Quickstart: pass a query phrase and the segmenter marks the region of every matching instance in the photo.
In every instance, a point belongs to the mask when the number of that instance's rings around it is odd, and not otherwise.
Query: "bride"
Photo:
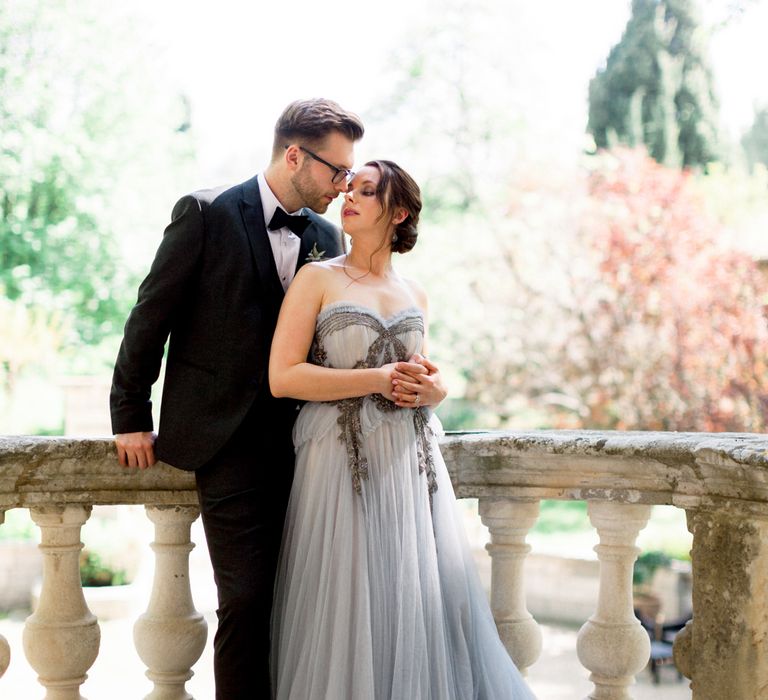
[[[273,607],[271,668],[274,693],[278,700],[503,700],[533,697],[500,641],[462,529],[450,480],[436,441],[441,425],[428,406],[443,397],[432,376],[436,368],[426,360],[427,298],[419,285],[398,275],[391,265],[392,252],[405,253],[415,245],[421,204],[419,189],[413,179],[393,162],[380,160],[367,163],[350,183],[342,209],[343,228],[352,238],[351,253],[302,267],[286,294],[273,341],[269,373],[272,394],[306,400],[294,428],[296,471],[286,519]]]

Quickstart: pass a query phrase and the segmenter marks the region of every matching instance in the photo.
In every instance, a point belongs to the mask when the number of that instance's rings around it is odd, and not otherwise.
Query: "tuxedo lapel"
[[[326,252],[318,241],[320,235],[320,231],[313,218],[314,214],[304,208],[301,213],[310,217],[310,223],[305,230],[301,238],[301,243],[296,268],[296,273],[305,264],[309,261],[308,257],[312,251],[316,243],[317,245],[317,252],[320,253]],[[333,257],[326,254],[322,257]]]
[[[265,290],[270,296],[281,302],[284,295],[284,291],[280,282],[265,224],[257,180],[258,178],[254,177],[242,184],[243,197],[239,203],[241,214],[246,231],[254,262]]]

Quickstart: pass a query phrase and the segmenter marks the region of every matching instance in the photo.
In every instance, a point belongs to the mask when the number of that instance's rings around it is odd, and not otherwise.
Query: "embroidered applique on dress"
[[[327,337],[351,324],[357,324],[370,328],[377,336],[369,347],[365,358],[355,363],[354,368],[372,368],[395,362],[406,361],[413,354],[400,336],[414,333],[424,335],[423,316],[415,309],[408,309],[394,316],[390,324],[368,310],[362,310],[352,307],[343,308],[322,318],[318,322],[310,356],[314,364],[330,366],[324,344]],[[417,437],[419,472],[426,475],[428,493],[432,496],[437,487],[434,471],[434,461],[431,451],[429,420],[430,411],[427,407],[411,408],[401,408],[379,394],[369,396],[344,399],[332,402],[339,410],[340,439],[345,443],[354,490],[361,494],[362,480],[367,479],[368,471],[367,461],[362,449],[361,411],[365,402],[370,401],[383,413],[401,412],[405,420],[412,418]]]
[[[276,700],[530,700],[533,696],[502,645],[463,530],[450,480],[436,440],[442,428],[429,408],[400,409],[380,395],[332,402],[309,402],[302,407],[293,431],[297,458],[277,574],[273,612],[271,667]],[[406,309],[388,319],[362,306],[341,302],[327,306],[319,315],[310,360],[322,366],[339,368],[372,367],[406,359],[423,348],[424,320],[419,309]]]

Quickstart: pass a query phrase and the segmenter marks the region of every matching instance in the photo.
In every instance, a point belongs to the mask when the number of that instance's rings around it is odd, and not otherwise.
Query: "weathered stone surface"
[[[130,469],[119,466],[113,441],[109,439],[81,439],[19,436],[21,437],[0,437],[0,510],[34,505],[71,503],[99,505],[106,504],[197,504],[194,475],[160,463],[147,470]]]
[[[768,589],[768,518],[742,517],[708,509],[688,512],[689,528],[694,535],[692,552],[694,620],[689,629],[689,640],[675,653],[683,662],[683,672],[692,679],[693,697],[697,700],[722,700],[726,698],[768,699],[768,601],[765,594]]]
[[[707,506],[748,513],[761,513],[768,502],[768,437],[750,434],[665,433],[592,431],[536,431],[450,434],[445,437],[441,447],[460,497],[502,496],[512,487],[516,498],[606,500],[629,503],[670,504],[685,508]]]
[[[0,634],[0,677],[2,677],[10,664],[11,654],[10,648],[6,639]]]
[[[761,513],[768,500],[768,436],[728,433],[719,434],[588,431],[508,431],[448,434],[442,441],[442,449],[459,497],[506,496],[512,486],[516,497],[537,500],[543,498],[601,500],[631,503],[663,503],[685,508],[712,506],[733,511]],[[148,470],[127,469],[118,465],[113,440],[18,436],[0,438],[0,510],[43,503],[135,504],[193,504],[197,501],[193,474],[160,464]]]
[[[459,497],[537,502],[541,498],[590,500],[590,513],[603,512],[594,504],[627,508],[624,514],[648,504],[671,504],[688,510],[693,533],[694,620],[675,651],[692,679],[695,700],[768,698],[768,606],[765,593],[768,582],[768,436],[744,434],[655,433],[583,431],[448,433],[441,446]],[[112,439],[0,437],[0,513],[14,507],[33,507],[39,519],[58,508],[123,503],[162,507],[196,506],[195,476],[162,464],[145,471],[125,469],[118,464]],[[596,617],[582,636],[581,647],[601,697],[626,697],[628,681],[641,660],[640,639],[627,602],[634,536],[618,535],[622,517],[614,524],[601,524],[601,593]],[[513,580],[508,596],[500,592],[510,632],[535,630],[519,595],[519,572],[504,574]],[[598,655],[607,647],[623,652],[623,661],[603,668]],[[520,549],[515,558],[496,557],[516,572],[524,552]],[[533,637],[512,645],[535,652]],[[523,547],[516,523],[513,545]],[[73,671],[68,676],[74,689],[80,681]],[[187,670],[170,680],[180,686]],[[0,639],[0,671],[4,662],[4,646]],[[74,583],[65,587],[70,591],[80,588]]]

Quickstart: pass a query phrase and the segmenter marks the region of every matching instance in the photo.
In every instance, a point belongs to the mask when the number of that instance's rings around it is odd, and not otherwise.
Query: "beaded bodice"
[[[315,364],[337,368],[379,367],[387,363],[407,360],[412,354],[421,350],[424,336],[424,319],[421,311],[414,307],[404,309],[388,317],[384,317],[374,310],[361,305],[348,302],[335,302],[324,307],[318,316],[315,335],[311,351],[311,359]]]
[[[315,335],[310,353],[310,360],[317,365],[333,368],[367,368],[380,367],[389,363],[408,360],[414,353],[421,351],[424,337],[424,320],[422,312],[416,307],[408,308],[388,317],[384,317],[371,308],[350,302],[336,302],[325,306],[318,315]],[[422,407],[416,409],[400,408],[380,394],[330,402],[339,409],[340,438],[346,446],[354,488],[358,493],[362,493],[362,481],[367,478],[368,466],[363,447],[363,437],[360,418],[363,402],[372,401],[381,413],[401,412],[404,419],[411,418],[414,424],[420,472],[425,472],[430,496],[437,488],[429,437],[429,409]]]

